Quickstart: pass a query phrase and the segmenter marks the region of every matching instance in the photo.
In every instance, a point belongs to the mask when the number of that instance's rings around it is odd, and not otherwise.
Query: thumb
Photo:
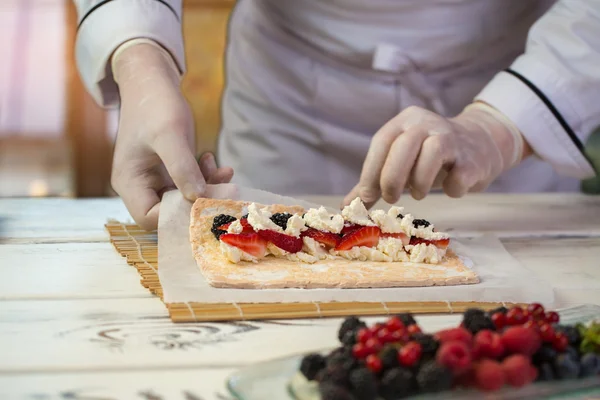
[[[202,196],[206,188],[206,182],[198,164],[193,154],[189,144],[184,135],[178,134],[169,135],[161,134],[154,143],[154,150],[164,164],[175,185],[189,201],[193,201]]]

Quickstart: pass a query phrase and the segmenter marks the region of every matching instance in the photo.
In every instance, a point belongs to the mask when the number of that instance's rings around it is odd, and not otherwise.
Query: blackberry
[[[341,343],[345,334],[350,331],[355,332],[360,329],[367,325],[358,318],[354,316],[350,316],[345,319],[342,323],[339,329],[338,334],[338,339]]]
[[[329,365],[322,369],[318,373],[314,378],[321,383],[329,383],[334,384],[339,386],[348,387],[348,372],[343,366],[339,364]]]
[[[355,344],[356,342],[356,331],[352,330],[353,331],[347,331],[344,335],[341,341],[341,343],[345,346],[351,346]]]
[[[420,389],[425,392],[440,392],[451,388],[453,379],[452,372],[447,368],[438,364],[433,359],[423,364],[417,374],[417,382]]]
[[[463,312],[463,319],[469,319],[475,316],[481,316],[485,315],[485,311],[481,310],[483,309],[475,308],[470,308]]]
[[[400,213],[397,215],[398,220],[399,219],[403,219],[404,217],[404,215]]]
[[[416,390],[416,384],[414,376],[412,372],[405,368],[399,367],[390,370],[385,373],[381,379],[380,392],[381,396],[386,400],[394,400],[411,395]]]
[[[565,325],[558,325],[554,327],[556,332],[561,332],[565,334],[567,338],[570,345],[573,346],[578,347],[582,340],[581,335],[579,331],[575,326]]]
[[[567,353],[558,355],[554,363],[554,368],[556,375],[559,379],[574,379],[578,377],[580,372],[581,367],[580,363],[569,354]]]
[[[342,365],[347,362],[355,360],[352,354],[351,348],[343,347],[339,347],[328,355],[325,360],[327,366]]]
[[[488,315],[492,315],[499,312],[505,314],[508,312],[508,308],[507,308],[503,306],[496,308],[489,311],[488,310]]]
[[[393,345],[388,345],[381,351],[380,357],[383,366],[383,370],[390,370],[399,366],[398,355],[398,351]]]
[[[416,229],[417,228],[420,226],[427,227],[431,225],[432,224],[428,221],[424,219],[414,219],[413,221],[413,225]]]
[[[350,385],[352,389],[352,392],[358,400],[372,400],[377,398],[378,385],[377,380],[374,374],[366,367],[361,367],[351,371],[349,377]]]
[[[538,374],[537,381],[551,381],[555,379],[555,375],[554,370],[551,364],[549,363],[542,363],[538,368]]]
[[[413,317],[411,313],[402,313],[397,315],[396,315],[401,321],[404,325],[404,326],[408,327],[409,325],[416,324],[416,320]]]
[[[600,374],[600,355],[593,353],[587,353],[582,356],[581,360],[581,364],[580,377],[586,377]]]
[[[219,227],[225,224],[232,222],[236,220],[236,218],[232,216],[223,214],[221,214],[216,216],[213,220],[213,225],[212,223],[211,231],[217,240],[219,239],[222,234],[226,233],[226,231],[217,229]]]
[[[534,365],[538,365],[539,366],[546,363],[553,364],[558,354],[556,350],[550,345],[544,343],[532,357],[532,361]]]
[[[325,368],[325,358],[319,354],[314,353],[305,356],[302,360],[300,367],[301,373],[309,380],[314,380],[318,372]]]
[[[281,227],[284,231],[287,227],[287,223],[288,219],[292,216],[291,214],[286,212],[287,213],[276,213],[272,215],[270,219],[277,225]]]
[[[488,330],[495,331],[496,328],[490,317],[484,314],[480,315],[474,314],[468,320],[466,316],[463,322],[464,327],[468,330],[474,335],[478,332],[482,330]]]
[[[439,342],[435,339],[433,335],[422,333],[418,333],[413,336],[413,340],[420,344],[422,352],[422,357],[434,357],[439,347]]]
[[[319,387],[320,396],[322,400],[357,400],[345,387],[333,384],[334,383],[326,382],[320,384]]]

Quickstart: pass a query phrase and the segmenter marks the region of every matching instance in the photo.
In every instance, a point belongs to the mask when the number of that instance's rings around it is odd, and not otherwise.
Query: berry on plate
[[[476,387],[484,391],[494,391],[499,389],[505,384],[505,374],[501,364],[493,360],[485,359],[476,363],[474,367],[474,378]]]
[[[534,331],[521,326],[511,326],[502,333],[501,339],[505,349],[508,354],[512,354],[516,353],[531,356],[541,347],[541,340],[538,334]]]
[[[468,345],[472,343],[473,335],[469,331],[463,328],[459,327],[460,328],[452,328],[439,331],[434,335],[435,339],[442,343],[453,341],[461,341]]]
[[[439,349],[436,356],[436,360],[439,364],[444,366],[451,370],[455,375],[459,375],[467,370],[471,366],[472,360],[470,349],[463,341],[450,341],[442,344]]]
[[[504,359],[502,363],[502,368],[504,372],[507,383],[515,387],[520,387],[532,382],[537,378],[538,371],[531,363],[529,358],[521,354],[514,354]]]

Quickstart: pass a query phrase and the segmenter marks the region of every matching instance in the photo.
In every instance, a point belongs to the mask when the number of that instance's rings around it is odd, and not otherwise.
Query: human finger
[[[443,166],[453,162],[452,149],[452,145],[450,135],[429,135],[423,142],[419,154],[410,174],[408,185],[410,186],[412,195],[415,199],[419,200],[423,198],[429,193],[433,186],[436,179],[442,170]]]

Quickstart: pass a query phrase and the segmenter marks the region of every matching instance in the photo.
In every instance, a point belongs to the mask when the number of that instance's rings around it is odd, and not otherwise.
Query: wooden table
[[[120,200],[0,199],[0,398],[71,399],[230,399],[224,384],[226,377],[238,368],[274,358],[335,345],[339,319],[232,323],[202,323],[179,325],[171,324],[163,305],[140,285],[138,274],[114,251],[102,226],[109,217],[125,221],[130,219]],[[500,236],[507,249],[526,266],[549,280],[555,288],[558,305],[562,307],[586,303],[600,304],[600,198],[577,195],[540,195],[528,196],[475,195],[459,200],[433,196],[421,202],[404,199],[407,209],[461,235],[491,232]],[[428,330],[457,323],[459,316],[422,316],[419,321]],[[308,198],[330,205],[339,204],[336,198]]]

